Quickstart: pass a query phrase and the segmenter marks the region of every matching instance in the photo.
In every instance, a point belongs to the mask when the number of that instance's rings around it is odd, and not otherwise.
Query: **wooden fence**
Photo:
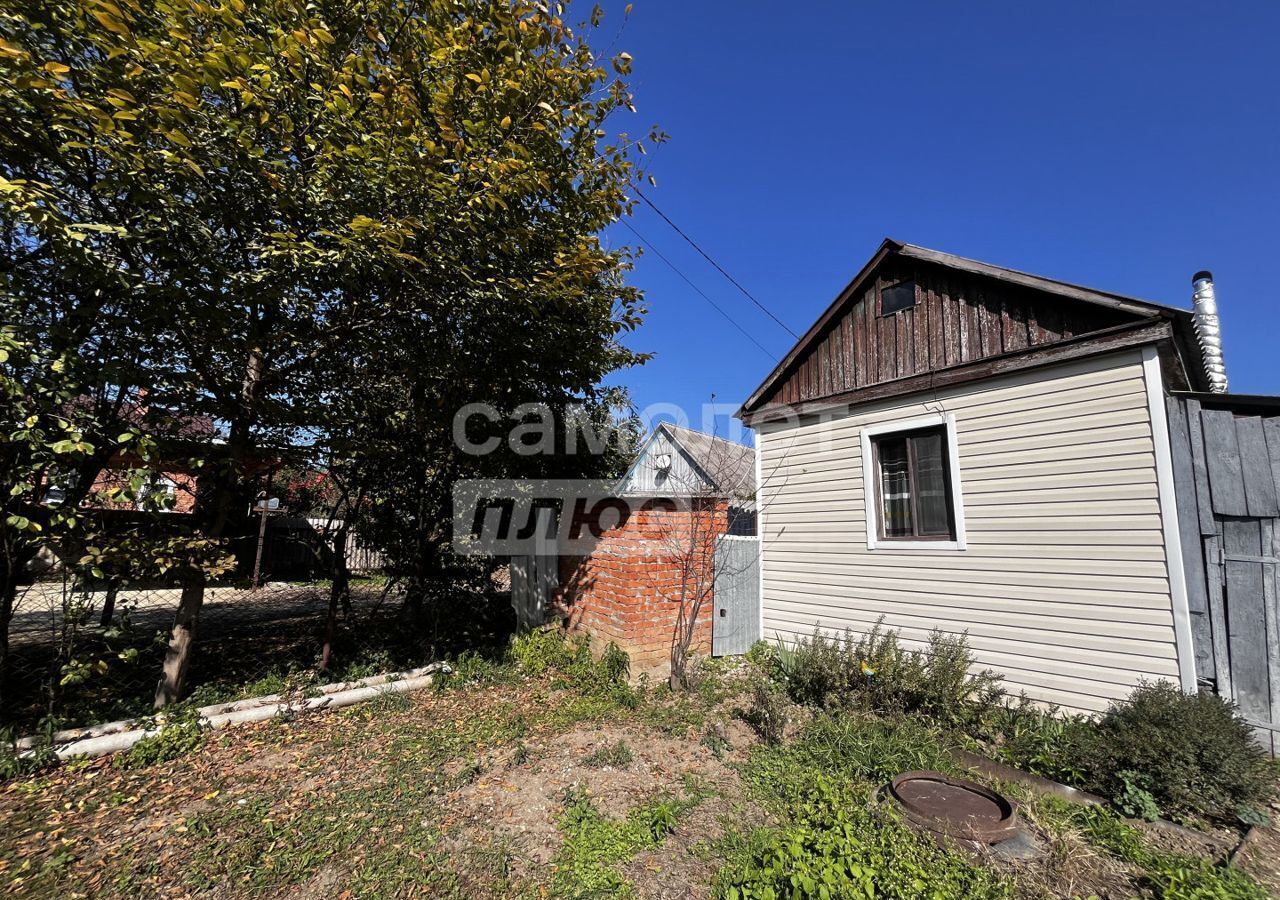
[[[1169,398],[1168,406],[1179,521],[1199,684],[1235,701],[1241,712],[1257,730],[1259,741],[1274,754],[1280,750],[1280,617],[1277,574],[1280,569],[1280,406],[1199,395]]]

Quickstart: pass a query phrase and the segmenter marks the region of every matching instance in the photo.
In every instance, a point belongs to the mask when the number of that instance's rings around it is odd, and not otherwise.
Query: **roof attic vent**
[[[1212,274],[1206,270],[1195,274],[1192,279],[1195,328],[1202,351],[1210,392],[1225,393],[1228,387],[1222,344],[1220,322]]]

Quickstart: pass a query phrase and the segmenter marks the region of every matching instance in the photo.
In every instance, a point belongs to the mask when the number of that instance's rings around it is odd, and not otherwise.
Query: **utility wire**
[[[638,240],[657,256],[682,279],[700,296],[763,352],[776,361],[778,357],[765,347],[726,311],[693,282],[652,243],[642,235],[624,218],[619,221],[632,232]]]
[[[662,210],[635,187],[633,186],[636,194],[650,207],[673,229],[744,295],[781,327],[798,340],[800,336],[795,332],[757,299],[741,284],[735,279],[688,235],[673,222]]]

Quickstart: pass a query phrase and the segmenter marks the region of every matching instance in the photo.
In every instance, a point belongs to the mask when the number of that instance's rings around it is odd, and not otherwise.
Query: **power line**
[[[651,242],[641,235],[627,220],[623,219],[619,221],[632,232],[640,242],[655,254],[699,295],[748,339],[772,359],[777,360],[777,356],[765,347],[727,312],[694,283]]]
[[[751,294],[746,288],[735,279],[688,235],[682,230],[654,203],[636,188],[633,188],[638,196],[650,207],[675,231],[698,252],[731,283],[777,324],[798,340],[799,336],[795,332]]]

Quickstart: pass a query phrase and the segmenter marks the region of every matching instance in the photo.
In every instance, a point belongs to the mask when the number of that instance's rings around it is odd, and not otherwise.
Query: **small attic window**
[[[884,286],[881,291],[880,315],[887,316],[915,306],[916,302],[916,286],[913,280],[907,279],[893,284]]]

